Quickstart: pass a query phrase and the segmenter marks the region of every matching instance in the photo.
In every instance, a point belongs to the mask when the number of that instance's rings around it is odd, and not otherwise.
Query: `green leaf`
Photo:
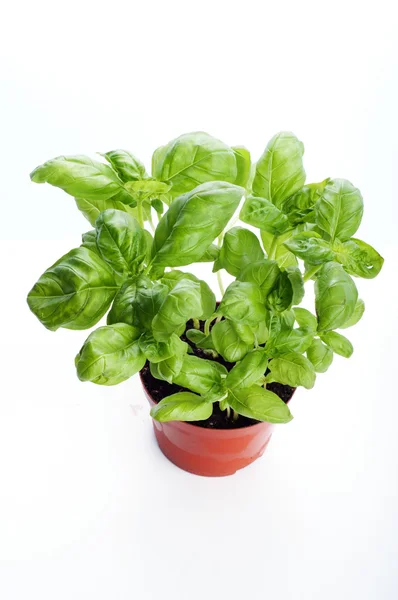
[[[383,266],[384,260],[378,252],[373,247],[358,239],[354,238],[341,244],[337,239],[333,247],[337,261],[343,265],[346,271],[352,275],[361,277],[371,279],[377,276]]]
[[[267,348],[269,355],[274,357],[295,352],[302,353],[306,351],[311,344],[313,339],[314,333],[312,330],[300,329],[283,329],[273,338],[268,341]]]
[[[306,309],[298,307],[293,309],[295,319],[300,327],[306,327],[312,331],[316,331],[318,324],[316,316]]]
[[[216,350],[227,362],[236,362],[242,359],[251,348],[254,338],[253,334],[249,326],[245,325],[240,325],[227,320],[223,320],[213,325],[211,332],[213,343]]]
[[[260,348],[249,353],[239,362],[233,368],[228,374],[226,380],[226,386],[231,389],[248,388],[255,384],[265,373],[268,363],[268,357],[264,349]]]
[[[182,135],[156,150],[152,159],[152,174],[155,179],[172,184],[171,195],[175,197],[191,190],[202,183],[216,181],[235,182],[238,174],[235,154],[232,149],[219,140],[203,132],[194,132]]]
[[[150,232],[145,229],[143,229],[143,231],[146,243],[146,250],[145,263],[148,265],[150,261],[151,257],[152,250],[153,238]]]
[[[96,222],[96,241],[98,249],[104,261],[108,263],[117,274],[135,275],[141,270],[146,257],[147,247],[147,242],[143,230],[135,218],[123,211],[108,209],[100,214]]]
[[[234,213],[239,203],[243,193],[243,188],[222,182],[210,182],[202,185],[174,200],[169,209],[161,219],[156,229],[153,248],[153,264],[159,266],[181,266],[199,261],[212,242],[222,231]]]
[[[190,329],[186,331],[186,337],[192,342],[199,348],[208,349],[215,349],[213,343],[211,334],[207,335],[201,331],[196,329]]]
[[[148,178],[144,165],[132,154],[127,150],[116,150],[110,151],[102,155],[111,165],[123,182],[134,181]]]
[[[348,181],[344,179],[334,179],[329,182],[324,189],[321,197],[315,204],[315,223],[330,236],[333,241],[336,238],[342,241],[348,240],[357,230],[361,222],[363,213],[363,200],[360,191],[356,188]]]
[[[76,156],[60,156],[48,161],[35,169],[30,176],[32,181],[38,183],[48,183],[54,186],[62,189],[70,195],[88,200],[100,200],[105,201],[111,199],[120,200],[124,203],[128,203],[129,194],[125,189],[122,182],[114,170],[110,166],[81,155]]]
[[[261,197],[251,195],[246,198],[240,213],[240,219],[244,222],[252,226],[257,227],[264,231],[271,233],[273,235],[279,235],[283,233],[291,227],[286,215],[277,208],[271,201]]]
[[[280,273],[274,289],[268,294],[266,303],[267,307],[277,312],[282,312],[289,309],[293,306],[300,304],[304,296],[304,282],[300,271],[297,267],[291,266],[286,268],[286,270]]]
[[[148,178],[142,180],[127,182],[125,187],[137,202],[139,201],[149,200],[155,198],[167,198],[171,186],[169,184]],[[163,209],[163,204],[161,208]]]
[[[201,258],[196,261],[199,262],[212,262],[216,261],[219,255],[219,249],[215,244],[211,244],[207,249]]]
[[[96,242],[96,231],[95,229],[87,232],[82,235],[82,242],[81,247],[84,247],[92,251],[97,254],[99,254],[99,253]]]
[[[99,199],[98,198],[89,200],[81,198],[75,198],[76,205],[92,226],[95,226],[96,221],[101,212],[107,209],[114,209],[123,211],[134,217],[136,211],[127,204],[126,204],[113,198],[107,200]],[[133,200],[131,196],[129,200]]]
[[[173,270],[164,274],[161,280],[161,282],[168,287],[169,291],[173,289],[178,281],[185,279],[198,283],[200,286],[201,299],[203,310],[203,314],[199,317],[203,320],[210,318],[214,313],[216,306],[216,299],[214,293],[206,282],[197,278],[197,277],[190,273],[183,272],[178,270]]]
[[[167,287],[161,282],[153,282],[146,277],[140,277],[137,283],[137,289],[134,304],[134,309],[136,316],[136,324],[145,329],[149,330],[152,326],[154,317],[158,314],[164,302],[167,297],[168,291]]]
[[[322,373],[326,372],[332,363],[333,359],[333,351],[319,339],[315,338],[311,345],[306,352],[308,358],[313,365],[314,369],[317,373]]]
[[[236,146],[231,148],[234,153],[236,161],[237,172],[237,176],[234,183],[245,188],[249,181],[251,169],[251,161],[250,152],[244,147],[240,147]]]
[[[260,243],[256,235],[247,229],[240,227],[234,227],[227,231],[224,237],[223,244],[220,251],[219,256],[214,265],[213,273],[223,268],[233,276],[237,277],[244,268],[254,262],[264,258],[264,254],[261,248]]]
[[[288,250],[284,244],[284,241],[290,238],[295,232],[295,230],[290,230],[279,236],[278,235],[275,251],[274,257],[277,263],[280,268],[285,268],[291,266],[297,266],[298,262],[294,254]],[[270,251],[272,244],[274,240],[274,236],[269,233],[264,231],[260,231],[260,233],[264,248],[268,256]]]
[[[61,327],[78,330],[90,328],[98,322],[108,309],[118,289],[112,271],[104,261],[95,253],[83,246],[72,250],[60,259],[42,275],[29,293],[27,299],[29,307],[46,328],[54,331]]]
[[[98,328],[89,335],[75,361],[78,376],[81,381],[89,381],[102,385],[115,385],[130,378],[134,374],[141,370],[145,363],[145,358],[139,347],[138,341],[139,331],[135,328],[123,323]]]
[[[227,372],[226,368],[213,361],[207,360],[186,354],[184,358],[181,370],[176,378],[174,378],[173,383],[189,389],[194,392],[198,393],[207,398],[221,396],[224,391],[222,373],[225,379]]]
[[[183,355],[179,354],[157,363],[150,363],[150,369],[153,376],[159,379],[166,381],[171,384],[174,382],[174,378],[178,376],[183,364]]]
[[[360,320],[364,313],[365,309],[365,305],[363,300],[359,299],[358,299],[355,306],[354,310],[350,318],[345,321],[343,325],[340,325],[339,329],[345,329],[350,327],[354,325]]]
[[[152,328],[154,337],[159,341],[167,341],[170,335],[186,324],[187,321],[192,318],[200,318],[203,313],[203,308],[201,300],[201,291],[199,283],[184,278],[177,282],[171,291],[169,291],[152,322]]]
[[[147,332],[139,338],[139,343],[141,350],[147,359],[152,363],[158,363],[174,357],[183,357],[186,353],[188,348],[187,344],[180,339],[176,334],[172,334],[166,342],[159,342],[155,340],[151,333]]]
[[[352,355],[353,351],[353,347],[350,341],[344,336],[334,331],[330,331],[321,335],[322,341],[328,346],[336,353],[346,358],[348,358]]]
[[[311,362],[306,358],[300,354],[295,352],[290,353],[273,359],[269,362],[270,373],[266,377],[266,382],[277,382],[294,387],[302,386],[308,389],[313,388],[315,381],[315,373]]]
[[[308,184],[285,201],[283,205],[283,211],[288,217],[289,222],[294,226],[314,220],[314,206],[316,202],[321,196],[325,187],[330,180],[330,178],[328,178],[319,183]]]
[[[351,277],[346,273],[341,265],[335,262],[329,262],[322,266],[315,283],[316,311],[318,319],[318,331],[325,331],[332,330],[342,326],[353,314],[358,297],[357,289]]]
[[[286,423],[292,420],[292,416],[288,407],[276,394],[257,385],[254,385],[248,388],[230,390],[228,397],[228,403],[235,411],[244,416],[261,421],[266,421],[272,423]]]
[[[263,296],[260,288],[253,283],[247,282],[235,281],[230,284],[226,290],[217,310],[217,314],[242,324],[255,325],[260,321],[265,321],[266,311],[263,301]]]
[[[301,189],[305,182],[305,172],[302,162],[302,157],[304,153],[304,146],[291,132],[280,132],[271,139],[262,155],[256,165],[256,171],[253,183],[253,191],[255,195],[265,198],[272,202],[277,208],[281,208],[285,200]]]
[[[151,417],[160,422],[177,421],[187,421],[191,422],[195,421],[206,420],[211,416],[213,409],[212,403],[204,401],[200,396],[189,392],[180,392],[167,397],[151,408]]]
[[[245,267],[238,276],[239,281],[255,283],[261,290],[264,298],[270,293],[275,286],[280,272],[277,262],[273,260],[264,259],[264,260],[253,262]]]
[[[335,260],[335,254],[332,249],[329,242],[322,239],[319,235],[312,231],[308,231],[296,235],[287,240],[284,244],[293,254],[313,265],[316,265]]]
[[[115,297],[110,311],[107,316],[107,324],[124,323],[128,324],[132,326],[137,324],[137,320],[135,314],[135,306],[134,306],[137,290],[137,283],[135,279],[134,281],[128,281],[124,283],[118,292]]]

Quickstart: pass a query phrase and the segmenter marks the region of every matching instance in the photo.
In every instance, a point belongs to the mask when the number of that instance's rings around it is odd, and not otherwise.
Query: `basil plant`
[[[384,260],[373,247],[355,236],[364,212],[361,192],[348,180],[327,178],[319,183],[307,183],[303,162],[304,145],[291,133],[282,132],[274,136],[255,165],[245,147],[231,147],[203,132],[183,135],[153,152],[151,175],[134,155],[124,150],[112,150],[96,161],[84,156],[57,157],[36,168],[31,175],[32,182],[52,184],[70,194],[93,228],[82,235],[82,244],[64,255],[41,276],[28,295],[28,306],[46,328],[54,331],[61,327],[76,330],[93,328],[107,313],[106,324],[92,331],[75,359],[78,379],[104,385],[119,384],[141,370],[148,360],[152,376],[188,390],[164,398],[152,409],[151,416],[160,421],[195,421],[210,418],[215,403],[233,419],[239,415],[274,423],[288,422],[292,417],[288,406],[266,386],[273,382],[312,389],[317,373],[324,373],[330,367],[335,353],[348,358],[354,352],[351,342],[338,331],[355,325],[364,314],[364,302],[359,297],[354,277],[373,278],[379,273]],[[219,304],[208,284],[191,273],[177,269],[199,262],[213,263],[213,271],[218,273],[222,297]],[[315,308],[313,313],[300,307],[307,280],[314,280]],[[223,291],[220,272],[225,269],[235,280]],[[230,222],[237,210],[240,221],[251,227],[233,226]],[[201,359],[194,354],[195,347],[201,349]]]

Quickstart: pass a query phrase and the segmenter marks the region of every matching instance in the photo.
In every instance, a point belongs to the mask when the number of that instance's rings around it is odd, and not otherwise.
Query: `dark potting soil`
[[[190,424],[205,428],[218,429],[233,429],[245,427],[259,423],[257,420],[239,415],[237,419],[233,420],[232,415],[228,418],[226,412],[221,410],[218,402],[213,404],[213,413],[208,420],[191,422]],[[178,385],[154,378],[150,371],[149,362],[147,362],[141,371],[142,379],[146,388],[150,394],[153,400],[157,403],[167,396],[180,392],[189,390]],[[228,363],[220,356],[215,358],[204,350],[196,347],[184,334],[180,338],[189,345],[196,356],[202,358],[209,360],[214,360],[225,366],[229,372],[233,367],[235,363]],[[290,400],[293,395],[295,388],[278,383],[268,383],[266,388],[276,394],[286,403]],[[187,322],[187,330],[193,328],[193,321]],[[205,324],[201,321],[201,330]]]

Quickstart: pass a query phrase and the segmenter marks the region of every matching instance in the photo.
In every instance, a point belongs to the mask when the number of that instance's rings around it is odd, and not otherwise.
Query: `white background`
[[[398,597],[397,564],[398,437],[397,432],[397,189],[398,24],[392,1],[362,2],[172,1],[119,2],[85,1],[52,2],[9,2],[2,7],[0,46],[1,293],[0,300],[0,597],[4,600],[153,600],[198,600],[204,598],[296,600],[392,600]],[[153,439],[147,407],[136,378],[112,389],[77,382],[72,361],[87,332],[47,332],[28,311],[24,297],[42,271],[79,242],[81,233],[90,228],[67,195],[55,188],[30,184],[29,172],[40,163],[59,154],[92,153],[127,147],[149,164],[152,150],[181,133],[202,129],[231,144],[245,144],[257,158],[272,135],[282,129],[292,130],[306,143],[305,164],[309,180],[317,181],[329,176],[350,178],[365,196],[365,216],[358,235],[376,247],[387,261],[377,280],[357,282],[368,309],[358,327],[347,332],[356,349],[350,361],[337,357],[328,373],[320,376],[313,391],[299,390],[292,403],[294,422],[278,428],[263,459],[231,478],[215,479],[198,478],[177,469],[160,454]],[[305,302],[312,304],[310,283]]]

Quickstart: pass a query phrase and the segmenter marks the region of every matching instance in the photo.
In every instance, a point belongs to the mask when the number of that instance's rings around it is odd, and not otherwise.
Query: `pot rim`
[[[261,421],[255,424],[249,425],[243,427],[227,429],[221,429],[201,427],[191,422],[181,421],[175,420],[177,421],[170,421],[166,424],[172,424],[176,427],[184,429],[191,429],[202,435],[219,435],[227,437],[234,437],[253,430],[253,434],[260,429],[266,427],[274,426],[276,424],[265,421]],[[145,392],[154,404],[156,403],[144,382],[141,372],[139,371],[140,380]],[[297,388],[294,388],[292,396],[293,397]],[[292,398],[290,398],[286,403],[288,405]]]

